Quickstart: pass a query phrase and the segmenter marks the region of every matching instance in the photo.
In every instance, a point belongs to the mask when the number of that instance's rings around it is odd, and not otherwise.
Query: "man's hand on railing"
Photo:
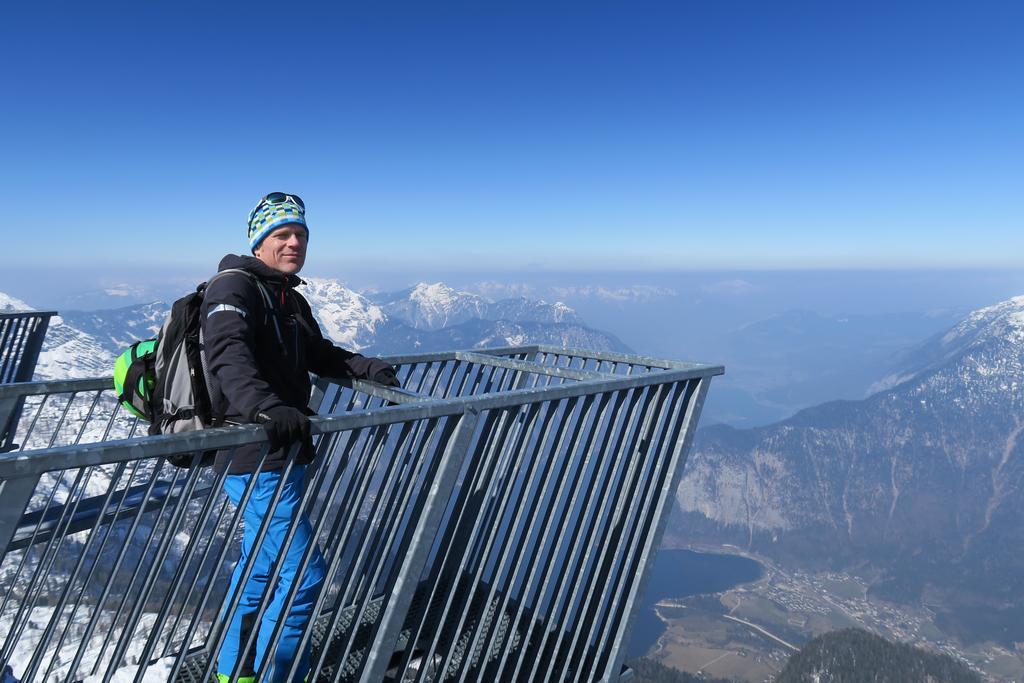
[[[257,421],[262,423],[271,445],[272,450],[279,449],[297,441],[309,439],[310,435],[310,422],[308,418],[301,410],[288,406],[275,406],[257,414]]]
[[[401,384],[396,375],[395,369],[391,366],[388,366],[376,371],[372,377],[372,381],[387,386],[396,387],[400,387]]]

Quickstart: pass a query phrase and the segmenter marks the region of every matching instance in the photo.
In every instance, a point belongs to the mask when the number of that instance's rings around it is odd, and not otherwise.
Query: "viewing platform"
[[[327,566],[327,578],[303,637],[314,648],[311,681],[620,681],[632,676],[624,664],[626,637],[665,525],[711,378],[724,372],[721,366],[540,346],[518,347],[388,357],[398,369],[400,389],[366,382],[317,378],[310,403],[317,459],[309,468],[302,506],[310,518]],[[234,613],[239,600],[224,600],[240,547],[240,514],[223,492],[224,474],[200,465],[204,452],[267,442],[261,426],[243,425],[168,436],[144,437],[147,427],[118,404],[110,378],[35,382],[12,378],[0,387],[0,417],[7,452],[0,453],[0,664],[22,681],[214,681],[215,654],[225,637],[223,612]],[[167,457],[190,455],[193,467],[174,467]],[[267,591],[257,614],[262,618],[271,597]]]

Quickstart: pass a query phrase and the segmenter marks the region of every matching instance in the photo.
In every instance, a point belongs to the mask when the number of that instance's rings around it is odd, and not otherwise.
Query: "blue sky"
[[[244,250],[245,216],[259,195],[272,190],[295,191],[307,200],[311,230],[309,274],[425,269],[564,270],[1019,267],[1024,257],[1024,4],[1018,3],[663,2],[365,3],[327,6],[189,3],[147,8],[98,4],[80,8],[51,3],[5,11],[0,47],[6,86],[0,121],[4,139],[0,177],[7,193],[3,231],[8,273],[45,266],[55,278],[72,268],[110,272],[128,261],[156,270],[209,270],[224,252]]]

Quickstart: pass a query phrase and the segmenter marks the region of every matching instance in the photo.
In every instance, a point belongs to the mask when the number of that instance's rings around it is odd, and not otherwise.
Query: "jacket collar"
[[[218,272],[228,269],[240,269],[245,270],[268,282],[293,288],[304,283],[297,275],[283,273],[268,266],[256,257],[243,255],[228,254],[222,258],[218,267]]]

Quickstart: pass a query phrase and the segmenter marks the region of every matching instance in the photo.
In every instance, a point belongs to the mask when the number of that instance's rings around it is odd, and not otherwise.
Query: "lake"
[[[752,559],[733,555],[701,553],[688,550],[666,549],[657,554],[645,593],[641,600],[633,627],[626,657],[640,657],[654,645],[665,629],[665,624],[657,616],[654,608],[655,604],[664,599],[677,599],[695,595],[723,592],[738,585],[759,579],[762,575],[762,566]]]

